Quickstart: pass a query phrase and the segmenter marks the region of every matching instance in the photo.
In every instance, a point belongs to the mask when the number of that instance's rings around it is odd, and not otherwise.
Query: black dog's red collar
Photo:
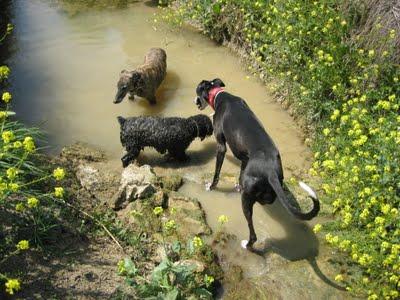
[[[215,109],[214,105],[215,103],[215,99],[216,97],[219,93],[224,91],[225,90],[220,87],[214,87],[216,88],[212,88],[209,92],[208,99],[208,103],[211,107],[214,111]]]

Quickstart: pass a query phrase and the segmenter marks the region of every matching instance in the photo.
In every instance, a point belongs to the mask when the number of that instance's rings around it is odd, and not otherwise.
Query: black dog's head
[[[208,101],[209,93],[212,88],[219,87],[225,87],[225,85],[222,81],[221,79],[217,78],[210,81],[204,80],[199,83],[196,89],[196,92],[197,96],[194,101],[197,106],[199,110],[203,110],[208,104]]]
[[[120,103],[124,98],[129,91],[133,100],[134,95],[136,91],[140,85],[141,78],[141,74],[138,72],[134,72],[136,71],[130,72],[125,70],[121,70],[120,76],[119,80],[117,84],[117,93],[114,100],[114,103]]]
[[[199,114],[188,118],[196,123],[197,131],[196,137],[198,137],[202,140],[207,136],[209,136],[213,134],[213,127],[212,123],[210,119],[207,115]]]

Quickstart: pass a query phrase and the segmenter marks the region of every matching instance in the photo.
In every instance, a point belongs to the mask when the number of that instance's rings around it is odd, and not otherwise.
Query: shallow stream
[[[197,84],[203,79],[221,78],[226,83],[226,90],[244,98],[259,118],[275,141],[280,150],[287,178],[292,174],[307,168],[310,152],[302,142],[299,130],[289,115],[276,103],[263,84],[246,72],[238,57],[226,48],[218,45],[196,31],[189,28],[176,30],[153,20],[156,9],[147,3],[136,3],[122,9],[102,10],[93,9],[72,13],[52,1],[38,0],[16,0],[13,6],[13,21],[15,28],[15,53],[8,62],[11,66],[14,98],[13,106],[19,118],[31,125],[38,125],[48,133],[50,138],[50,153],[56,153],[65,145],[78,141],[83,141],[105,150],[116,164],[120,164],[120,158],[123,150],[119,140],[119,126],[116,118],[120,115],[125,117],[142,115],[181,116],[186,117],[199,113],[193,101]],[[204,179],[211,179],[215,163],[215,142],[213,136],[201,142],[197,139],[187,151],[191,159],[188,163],[171,162],[151,149],[146,149],[139,157],[140,164],[150,164],[159,172],[166,174],[180,173],[187,179],[180,192],[198,198],[205,210],[211,227],[217,229],[217,216],[224,214],[228,216],[227,231],[236,234],[238,239],[226,254],[230,263],[239,263],[249,277],[268,272],[267,260],[246,252],[240,248],[240,239],[248,239],[248,230],[241,208],[240,195],[233,190],[239,170],[239,163],[228,150],[222,170],[224,176],[219,188],[212,192],[204,192]],[[274,240],[282,256],[294,259],[301,259],[316,251],[317,241],[308,226],[291,220],[281,206],[275,204],[269,207],[256,206],[254,224],[260,241],[267,239]],[[120,104],[113,103],[119,72],[123,69],[131,70],[141,63],[147,50],[152,47],[163,47],[167,53],[167,77],[157,93],[158,102],[156,106],[150,106],[146,100],[139,98],[132,102],[126,99]],[[211,115],[211,109],[207,108],[204,112]]]

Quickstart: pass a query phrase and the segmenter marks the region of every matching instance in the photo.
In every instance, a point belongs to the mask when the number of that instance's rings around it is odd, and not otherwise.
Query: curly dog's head
[[[122,70],[120,74],[120,76],[119,80],[117,84],[117,93],[114,100],[114,103],[120,103],[124,98],[126,96],[129,91],[131,95],[132,100],[133,98],[135,93],[141,84],[142,78],[141,73],[134,71],[130,72],[126,70]]]
[[[213,127],[212,123],[210,119],[207,115],[199,114],[198,115],[192,116],[187,119],[194,121],[195,125],[196,123],[198,138],[199,136],[202,141],[206,136],[209,136],[213,134]]]

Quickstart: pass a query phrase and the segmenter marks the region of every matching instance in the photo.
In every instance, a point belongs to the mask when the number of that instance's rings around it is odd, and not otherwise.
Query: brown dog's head
[[[129,91],[132,99],[133,99],[135,93],[140,85],[141,79],[141,75],[140,73],[135,71],[131,72],[130,72],[126,70],[122,70],[120,74],[120,76],[119,80],[117,84],[117,93],[114,100],[114,103],[120,103],[124,98]]]
[[[199,110],[203,110],[209,103],[209,93],[212,88],[219,87],[225,87],[225,85],[222,81],[221,79],[217,78],[210,81],[204,80],[199,83],[196,89],[196,92],[197,96],[194,101],[197,106]]]

